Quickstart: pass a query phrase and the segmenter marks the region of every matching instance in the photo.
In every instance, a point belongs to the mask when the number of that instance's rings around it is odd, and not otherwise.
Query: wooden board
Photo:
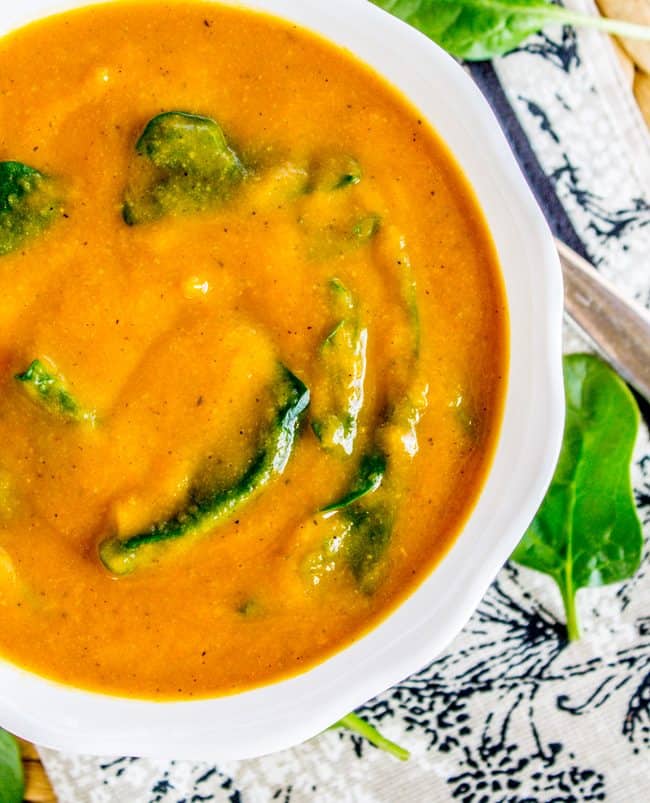
[[[19,740],[22,756],[25,775],[25,803],[57,803],[57,799],[41,762],[35,747],[27,742]]]

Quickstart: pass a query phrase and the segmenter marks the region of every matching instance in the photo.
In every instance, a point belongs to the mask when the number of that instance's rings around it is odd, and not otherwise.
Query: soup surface
[[[289,24],[245,11],[198,3],[116,3],[57,16],[14,33],[0,42],[0,654],[19,664],[72,685],[137,696],[175,698],[228,693],[300,672],[356,639],[419,585],[448,548],[478,497],[499,429],[507,358],[507,316],[499,269],[488,232],[470,189],[446,148],[401,96],[347,53]]]

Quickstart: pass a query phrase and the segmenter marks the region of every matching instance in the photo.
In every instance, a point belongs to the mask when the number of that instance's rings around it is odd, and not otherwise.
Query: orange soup
[[[475,503],[489,466],[500,424],[507,359],[507,316],[500,272],[489,233],[471,190],[445,146],[402,96],[348,53],[290,24],[244,10],[197,2],[119,3],[64,14],[29,26],[0,41],[0,652],[9,661],[73,686],[146,698],[183,698],[231,693],[299,673],[361,637],[419,585],[449,548]]]

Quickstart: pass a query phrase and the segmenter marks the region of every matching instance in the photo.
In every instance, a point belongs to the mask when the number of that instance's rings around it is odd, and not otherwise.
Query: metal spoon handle
[[[564,274],[566,312],[591,340],[607,361],[642,395],[650,402],[650,315],[647,310],[623,297],[612,283],[603,278],[590,264],[562,242],[556,241]]]

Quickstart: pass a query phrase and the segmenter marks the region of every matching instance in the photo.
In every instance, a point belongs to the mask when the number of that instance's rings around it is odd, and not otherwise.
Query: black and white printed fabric
[[[618,586],[579,592],[579,605],[584,634],[579,643],[567,644],[560,595],[549,578],[506,564],[466,628],[445,653],[420,672],[366,705],[358,712],[413,753],[412,761],[403,765],[349,733],[329,732],[298,748],[258,760],[209,764],[70,756],[43,749],[42,756],[62,803],[270,803],[441,803],[534,803],[600,801],[635,803],[650,799],[650,552],[647,548],[642,569],[634,579]],[[650,307],[650,138],[624,80],[612,46],[600,34],[555,27],[530,39],[523,48],[491,64],[472,65],[471,73],[493,105],[555,233],[584,254],[627,295]],[[650,533],[650,448],[646,426],[642,426],[634,464],[635,493],[647,537]],[[589,346],[567,325],[566,349],[573,352]],[[592,10],[591,0],[574,0],[571,6]]]

